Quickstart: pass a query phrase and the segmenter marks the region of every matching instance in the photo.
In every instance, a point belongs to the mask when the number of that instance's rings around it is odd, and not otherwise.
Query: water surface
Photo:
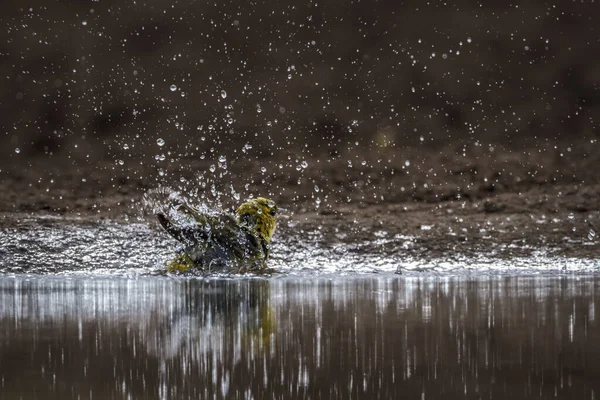
[[[227,398],[254,399],[334,398],[372,399],[376,398],[447,399],[535,399],[539,398],[596,399],[600,392],[600,327],[594,312],[599,305],[600,278],[592,276],[412,277],[372,276],[218,280],[146,278],[8,277],[0,278],[0,398],[51,399]]]
[[[454,249],[452,242],[440,243],[442,251],[430,251],[421,244],[422,238],[384,231],[364,233],[341,229],[328,230],[323,227],[304,229],[287,227],[282,223],[274,238],[269,266],[283,274],[301,276],[331,274],[363,274],[368,273],[393,274],[399,271],[406,275],[427,273],[444,274],[489,273],[498,274],[551,274],[567,272],[588,274],[600,272],[600,255],[596,241],[574,243],[581,251],[580,257],[567,257],[559,250],[551,248],[531,248],[528,244],[498,243],[493,249],[472,247],[468,253]],[[0,228],[0,273],[17,274],[29,273],[34,274],[105,276],[138,276],[163,274],[168,261],[175,257],[180,244],[160,229],[153,218],[150,222],[118,221],[59,217],[53,216],[9,216],[4,219]]]

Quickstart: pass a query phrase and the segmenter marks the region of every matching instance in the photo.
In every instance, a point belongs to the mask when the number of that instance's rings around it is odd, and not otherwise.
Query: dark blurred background
[[[1,155],[12,154],[18,147],[24,155],[43,153],[100,156],[120,152],[127,143],[127,154],[139,153],[162,138],[182,152],[188,145],[241,150],[246,142],[261,149],[314,147],[343,149],[349,143],[403,146],[426,142],[489,141],[541,140],[598,134],[600,109],[600,13],[596,2],[499,1],[489,2],[461,1],[451,3],[412,1],[239,2],[149,1],[2,1],[0,48],[2,80],[0,123],[6,139]]]
[[[60,0],[2,1],[0,8],[0,132],[5,136],[0,151],[0,165],[5,171],[15,166],[43,170],[45,165],[87,167],[106,160],[126,169],[201,158],[216,163],[221,155],[229,160],[296,157],[334,158],[355,152],[372,154],[413,151],[460,154],[473,147],[486,154],[498,149],[527,158],[533,153],[522,149],[554,150],[562,156],[579,148],[578,159],[595,149],[600,130],[600,46],[599,5],[592,1],[392,1],[388,0],[301,2],[180,1]]]

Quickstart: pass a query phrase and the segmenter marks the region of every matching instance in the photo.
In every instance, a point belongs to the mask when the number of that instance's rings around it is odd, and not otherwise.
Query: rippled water
[[[382,277],[367,276],[220,280],[153,278],[36,277],[0,278],[0,398],[106,399],[111,398],[138,398],[343,399],[407,398],[414,399],[535,399],[539,398],[596,399],[600,395],[600,324],[594,313],[599,306],[600,278],[587,276],[571,277]]]
[[[417,246],[418,238],[383,232],[373,232],[371,240],[356,240],[350,233],[324,232],[319,229],[290,229],[282,226],[274,239],[269,266],[284,274],[305,275],[373,273],[393,274],[399,272],[407,275],[426,273],[446,274],[485,273],[554,273],[558,272],[587,273],[600,271],[600,260],[596,258],[568,258],[557,255],[549,249],[528,249],[526,258],[520,254],[498,257],[482,250],[469,255],[448,252],[443,258],[431,258],[421,252],[408,252]],[[166,262],[175,256],[178,243],[154,225],[144,222],[123,222],[67,219],[52,217],[36,217],[17,220],[0,228],[0,271],[7,273],[29,273],[38,274],[134,276],[158,274],[164,272]]]

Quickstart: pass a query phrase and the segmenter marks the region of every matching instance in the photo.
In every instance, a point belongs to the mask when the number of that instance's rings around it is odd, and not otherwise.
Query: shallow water
[[[488,399],[511,398],[598,398],[600,377],[599,327],[595,317],[600,261],[594,258],[572,259],[555,255],[550,249],[509,249],[507,258],[476,250],[471,254],[447,253],[444,259],[427,258],[416,248],[419,238],[374,231],[371,241],[357,240],[351,233],[283,226],[273,245],[271,266],[280,272],[267,279],[248,277],[175,278],[161,276],[166,261],[176,254],[177,243],[150,223],[37,217],[5,217],[0,232],[0,398],[166,398],[282,398],[458,398]]]
[[[594,311],[599,307],[600,276],[517,277],[415,277],[371,276],[216,280],[162,278],[3,277],[0,284],[0,398],[102,398],[268,398],[285,399],[302,398],[531,399],[541,398],[596,399],[600,393],[600,325]]]
[[[443,259],[419,250],[419,238],[379,231],[369,234],[370,240],[349,231],[327,231],[321,227],[310,229],[281,225],[274,239],[269,266],[286,275],[361,274],[367,273],[392,274],[399,272],[410,275],[428,273],[453,275],[472,273],[504,274],[523,273],[539,274],[600,272],[600,257],[569,258],[556,253],[556,249],[546,248],[533,249],[526,246],[498,244],[497,249],[472,250],[468,255],[452,249],[451,244],[443,253]],[[40,216],[32,217],[9,218],[0,225],[0,273],[17,274],[27,273],[38,274],[132,276],[154,275],[164,272],[166,262],[174,257],[179,244],[160,229],[155,222],[97,220]],[[595,242],[576,243],[580,248],[596,246]]]

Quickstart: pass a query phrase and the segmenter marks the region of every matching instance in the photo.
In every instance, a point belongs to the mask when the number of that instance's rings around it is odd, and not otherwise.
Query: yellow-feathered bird
[[[179,204],[169,217],[162,213],[157,214],[158,219],[163,228],[173,237],[183,243],[185,247],[182,253],[171,262],[168,267],[168,271],[185,271],[194,268],[207,272],[243,272],[250,271],[261,272],[266,270],[269,256],[271,239],[275,230],[278,207],[273,201],[262,197],[258,197],[247,201],[240,206],[233,215],[228,213],[214,213],[191,207],[185,204]]]

